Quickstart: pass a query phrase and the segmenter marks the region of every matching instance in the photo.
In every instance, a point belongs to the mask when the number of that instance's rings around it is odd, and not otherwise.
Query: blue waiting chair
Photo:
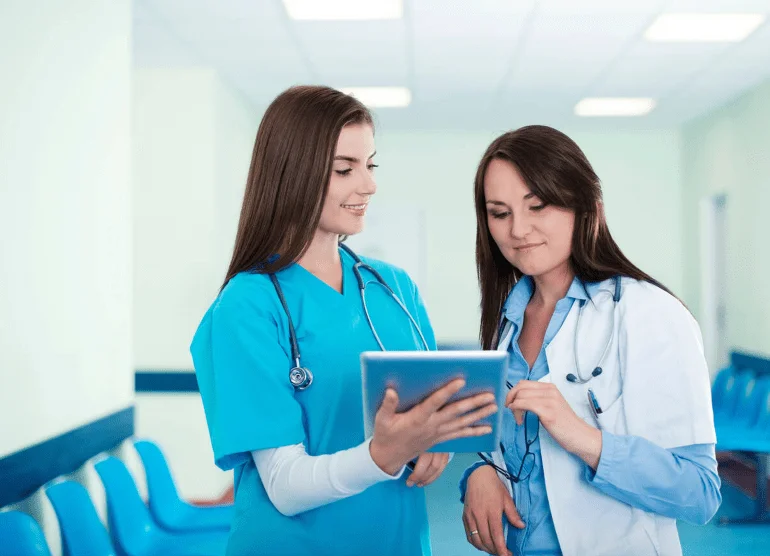
[[[72,481],[65,481],[46,487],[46,494],[52,505],[58,519],[62,544],[63,556],[116,556],[116,551],[91,499],[87,490],[81,485]]]
[[[19,511],[0,512],[0,553],[16,556],[51,556],[45,537],[37,521],[27,514]]]
[[[757,478],[755,508],[754,514],[744,518],[721,517],[719,524],[770,524],[770,511],[766,508],[767,488],[767,468],[766,454],[770,454],[770,375],[755,372],[749,369],[738,370],[730,368],[720,372],[716,379],[712,391],[717,442],[716,450],[740,452],[755,462]]]
[[[744,394],[749,384],[754,378],[754,372],[743,370],[739,371],[732,367],[729,367],[719,373],[712,388],[712,403],[714,414],[715,425],[719,427],[723,425],[732,423],[736,414],[740,409],[739,405]]]
[[[134,445],[143,463],[148,487],[150,509],[155,520],[160,526],[170,531],[196,531],[219,530],[228,531],[234,515],[234,509],[233,504],[208,507],[200,507],[194,506],[182,500],[178,493],[167,461],[158,445],[148,440],[138,440]]]
[[[718,442],[717,441],[717,450],[738,450],[745,449],[746,443],[763,439],[762,429],[764,424],[763,420],[767,415],[766,407],[770,394],[770,376],[761,376],[753,375],[746,382],[741,382],[738,390],[735,394],[736,400],[732,415],[722,417],[719,422],[715,422]]]
[[[736,371],[733,367],[728,367],[721,370],[716,376],[712,385],[712,403],[715,419],[718,420],[717,416],[726,413],[727,400],[734,384]]]
[[[171,533],[160,528],[153,520],[149,510],[140,496],[130,472],[121,461],[113,457],[108,457],[94,465],[104,485],[107,496],[108,522],[113,543],[119,556],[219,556],[225,554],[228,532],[186,533]]]

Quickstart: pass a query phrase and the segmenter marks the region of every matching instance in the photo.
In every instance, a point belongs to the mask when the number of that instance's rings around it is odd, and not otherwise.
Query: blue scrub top
[[[360,352],[379,350],[364,313],[351,257],[340,249],[343,272],[343,293],[339,293],[296,263],[277,273],[297,334],[302,364],[314,373],[313,383],[307,390],[295,392],[288,379],[292,362],[287,318],[268,275],[242,272],[231,279],[206,313],[190,346],[217,465],[224,470],[235,469],[235,516],[228,545],[227,555],[427,555],[431,554],[424,490],[405,486],[406,477],[380,483],[359,494],[292,517],[283,516],[269,500],[249,452],[304,442],[309,455],[331,454],[364,443]],[[387,350],[424,349],[418,335],[404,313],[382,287],[371,283],[366,289],[366,300],[373,323]],[[361,258],[377,270],[400,298],[419,325],[431,349],[435,349],[434,334],[415,284],[404,271],[381,261]],[[364,280],[376,280],[364,270]]]

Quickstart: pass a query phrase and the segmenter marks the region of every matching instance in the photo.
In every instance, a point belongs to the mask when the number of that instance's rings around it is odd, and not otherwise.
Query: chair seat
[[[228,533],[196,533],[172,534],[156,528],[148,537],[142,553],[134,556],[224,556],[227,547]]]
[[[190,530],[194,531],[207,530],[215,530],[220,529],[228,532],[235,513],[234,505],[227,505],[203,507],[194,506],[189,504],[183,504],[178,506],[172,514],[166,513],[164,522],[162,524],[165,528],[179,531]]]
[[[770,453],[770,439],[762,438],[734,438],[717,444],[716,450],[721,451],[738,451],[762,453]]]

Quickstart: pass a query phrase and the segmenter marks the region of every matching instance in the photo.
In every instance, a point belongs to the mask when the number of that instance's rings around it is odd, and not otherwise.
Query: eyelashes
[[[490,212],[489,215],[496,219],[504,219],[511,215],[510,211],[506,211],[504,212]],[[549,205],[546,203],[542,203],[542,204],[530,206],[529,210],[536,212],[540,212]]]
[[[334,170],[336,174],[337,174],[341,176],[346,176],[350,175],[353,170],[353,168],[346,168],[348,169],[340,170]],[[373,163],[366,166],[369,171],[373,171],[374,169],[379,167],[379,165]]]

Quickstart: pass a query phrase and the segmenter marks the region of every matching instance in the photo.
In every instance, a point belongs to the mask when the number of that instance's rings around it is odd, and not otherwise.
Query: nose
[[[358,192],[360,195],[369,197],[375,194],[377,190],[377,187],[375,177],[372,172],[366,171],[361,183],[358,189]]]
[[[526,237],[532,230],[532,224],[526,210],[513,214],[510,232],[512,238],[518,240],[524,240]]]

